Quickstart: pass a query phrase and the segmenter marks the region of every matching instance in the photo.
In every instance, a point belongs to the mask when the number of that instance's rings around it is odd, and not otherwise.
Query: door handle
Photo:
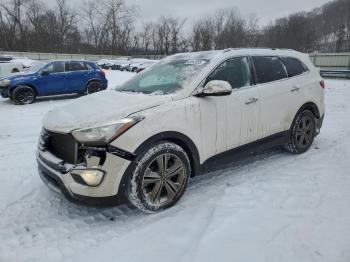
[[[294,86],[291,90],[291,92],[296,92],[300,91],[300,87],[298,86]]]
[[[251,98],[244,104],[249,105],[255,103],[260,99],[256,98]]]

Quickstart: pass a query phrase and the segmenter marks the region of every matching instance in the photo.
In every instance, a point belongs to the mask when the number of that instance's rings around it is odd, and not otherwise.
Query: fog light
[[[99,186],[102,182],[105,172],[98,169],[86,169],[82,170],[75,170],[71,171],[71,174],[74,180],[79,183],[85,185],[93,187]]]

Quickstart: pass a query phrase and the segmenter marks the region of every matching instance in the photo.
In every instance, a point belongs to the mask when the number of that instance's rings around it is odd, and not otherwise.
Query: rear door
[[[66,66],[65,66],[67,74],[67,78],[68,82],[66,93],[80,93],[85,91],[89,72],[83,62],[73,61],[69,61],[71,62],[66,62]]]
[[[288,74],[289,79],[288,81],[287,88],[289,92],[289,105],[291,105],[289,118],[287,119],[285,128],[289,129],[291,125],[296,113],[305,102],[305,95],[304,91],[309,87],[314,85],[314,80],[309,78],[309,70],[307,66],[302,62],[298,59],[293,57],[280,57],[285,66]]]
[[[49,95],[64,94],[66,89],[66,84],[67,86],[66,80],[65,67],[64,62],[58,61],[54,62],[52,62],[42,69],[40,77],[37,80],[38,91],[40,95]]]
[[[286,130],[288,122],[291,116],[291,108],[295,105],[291,99],[291,84],[288,79],[286,69],[280,58],[276,56],[253,56],[252,58],[256,75],[256,81],[260,90],[261,96],[261,123],[259,133],[259,138],[262,138],[270,136]]]

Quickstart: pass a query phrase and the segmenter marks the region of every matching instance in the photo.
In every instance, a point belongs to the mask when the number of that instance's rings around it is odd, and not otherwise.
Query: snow
[[[89,128],[103,125],[114,124],[116,121],[124,118],[135,112],[138,112],[145,109],[157,106],[170,100],[170,98],[166,96],[158,96],[150,100],[148,95],[138,93],[136,94],[108,90],[91,95],[82,97],[71,102],[62,107],[57,108],[49,112],[44,118],[44,125],[46,129],[64,133],[68,133],[77,128]],[[88,114],[88,118],[84,117]]]
[[[206,261],[293,262],[297,261],[350,262],[350,120],[350,81],[327,80],[326,99],[327,111],[324,125],[311,150],[303,155],[291,155],[281,150],[272,150],[234,162],[221,169],[192,179],[182,200],[174,207],[158,214],[148,215],[128,206],[99,209],[72,204],[46,187],[37,174],[35,153],[43,115],[52,108],[71,102],[75,97],[62,97],[58,99],[42,99],[34,104],[26,106],[15,106],[7,100],[0,99],[0,172],[1,176],[0,197],[0,261],[177,261]],[[132,75],[119,72],[107,72],[111,87],[126,80]]]
[[[11,62],[16,63],[20,63],[24,66],[22,67],[30,67],[34,64],[38,62],[36,60],[32,60],[27,58],[16,58],[11,61]]]
[[[135,76],[135,73],[127,72],[114,71],[106,70],[106,76],[109,82],[109,86],[108,89],[114,89],[118,86],[122,84],[134,76]]]

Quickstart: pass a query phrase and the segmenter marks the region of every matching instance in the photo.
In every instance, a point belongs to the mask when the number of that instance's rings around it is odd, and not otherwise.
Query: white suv
[[[116,90],[106,91],[78,99],[65,107],[54,109],[46,115],[37,155],[40,176],[51,187],[64,193],[69,199],[96,203],[117,203],[124,195],[135,206],[147,212],[155,212],[171,206],[178,201],[185,191],[189,179],[199,173],[204,164],[214,163],[217,158],[244,148],[265,144],[270,146],[283,145],[288,151],[298,154],[307,151],[320,130],[325,112],[324,97],[324,82],[306,54],[290,50],[258,49],[227,49],[229,50],[179,54],[168,57],[130,80]]]

